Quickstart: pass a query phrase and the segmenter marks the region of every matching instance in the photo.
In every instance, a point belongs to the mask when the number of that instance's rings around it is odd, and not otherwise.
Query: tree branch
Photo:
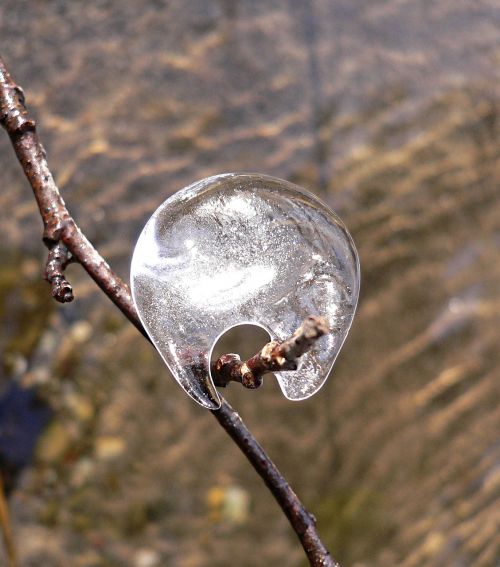
[[[74,260],[79,262],[100,288],[142,334],[148,338],[140,322],[128,287],[111,269],[81,231],[67,209],[47,164],[46,155],[37,135],[35,122],[29,115],[26,108],[22,89],[15,84],[0,57],[0,121],[10,138],[17,156],[33,190],[44,225],[43,239],[49,250],[46,277],[51,283],[53,296],[60,301],[69,301],[72,297],[71,287],[62,274],[70,252]],[[228,403],[222,399],[222,408],[211,412],[240,448],[269,488],[283,510],[300,540],[312,566],[332,567],[336,565],[321,541],[317,532],[314,519],[306,510],[284,478]]]
[[[236,354],[224,354],[211,367],[215,385],[224,387],[228,385],[230,381],[235,381],[250,389],[256,389],[262,385],[263,375],[270,372],[297,370],[299,358],[322,336],[329,332],[328,320],[323,317],[309,316],[296,331],[292,337],[282,342],[270,341],[256,354],[245,362]]]
[[[61,303],[70,302],[74,299],[72,287],[66,279],[64,273],[65,267],[73,260],[66,246],[61,242],[57,242],[56,244],[49,246],[49,251],[46,264],[45,279],[51,284],[52,290],[52,296]]]
[[[236,411],[224,400],[221,408],[212,412],[219,422],[238,446],[264,481],[282,509],[300,540],[311,565],[315,567],[339,567],[338,563],[333,559],[321,540],[316,528],[316,521],[313,515],[308,512],[286,480],[245,425]]]

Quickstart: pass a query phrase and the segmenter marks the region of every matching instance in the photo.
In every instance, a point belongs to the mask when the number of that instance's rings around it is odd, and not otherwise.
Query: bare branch
[[[292,370],[297,370],[299,359],[319,338],[329,332],[328,320],[323,317],[309,316],[296,331],[292,337],[282,342],[273,341],[268,343],[256,354],[248,360],[243,362],[238,354],[230,354],[222,355],[212,366],[212,374],[216,385],[224,387],[228,385],[230,381],[235,381],[250,389],[256,389],[262,385],[262,378],[265,373]]]
[[[52,296],[61,303],[70,302],[74,299],[72,287],[66,279],[64,273],[65,268],[72,260],[70,253],[63,243],[58,242],[49,249],[45,273],[45,279],[51,284],[52,290]]]
[[[333,559],[319,537],[314,516],[308,512],[288,483],[242,421],[238,414],[225,400],[220,409],[212,412],[218,421],[222,425],[244,454],[257,472],[263,479],[282,509],[300,540],[311,565],[315,567],[339,567],[338,563]]]
[[[49,263],[60,254],[64,257],[63,249],[53,252],[55,246],[61,243],[65,246],[75,260],[79,262],[101,289],[143,335],[147,335],[140,322],[128,287],[111,269],[81,231],[67,209],[47,164],[46,155],[37,135],[35,122],[29,115],[25,105],[23,91],[12,79],[0,56],[0,122],[9,135],[17,156],[33,190],[44,225],[43,238],[49,249]],[[242,450],[266,484],[287,516],[303,547],[312,566],[330,567],[336,565],[319,538],[312,515],[308,514],[281,474],[228,403],[223,399],[221,409],[211,412]],[[55,267],[55,272],[61,286],[69,285],[63,277],[64,261],[57,259]]]
[[[38,138],[35,121],[29,116],[26,108],[22,89],[15,84],[0,57],[0,122],[8,133],[24,172],[33,190],[44,225],[43,239],[50,251],[57,244],[62,242],[100,288],[145,337],[146,335],[137,315],[128,286],[116,275],[83,234],[67,209],[48,166],[45,151]]]

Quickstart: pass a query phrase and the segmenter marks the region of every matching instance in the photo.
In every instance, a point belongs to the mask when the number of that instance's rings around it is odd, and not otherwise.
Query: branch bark
[[[37,135],[35,122],[29,115],[25,103],[23,91],[12,79],[0,56],[0,122],[7,131],[17,156],[33,190],[44,226],[43,239],[49,250],[46,274],[52,286],[52,294],[58,301],[69,301],[73,298],[71,288],[63,274],[65,264],[69,258],[68,251],[74,261],[79,262],[89,275],[132,324],[148,339],[147,335],[140,322],[128,286],[114,273],[81,231],[67,209],[48,166],[46,155]],[[330,567],[337,565],[323,544],[316,529],[314,518],[305,508],[274,464],[260,446],[232,407],[223,399],[221,408],[212,412],[215,418],[237,444],[266,484],[283,510],[300,540],[311,565],[315,566]]]
[[[52,291],[52,296],[58,301],[62,303],[69,302],[74,299],[72,287],[66,279],[64,272],[67,265],[73,260],[67,248],[61,241],[50,247],[46,263],[45,278],[51,285]]]
[[[281,342],[273,341],[269,342],[256,354],[246,361],[241,361],[238,354],[224,354],[212,366],[212,375],[217,386],[225,387],[232,381],[240,382],[245,388],[256,389],[262,385],[263,375],[270,372],[297,370],[299,358],[322,336],[329,332],[328,322],[325,317],[309,316],[289,339]]]

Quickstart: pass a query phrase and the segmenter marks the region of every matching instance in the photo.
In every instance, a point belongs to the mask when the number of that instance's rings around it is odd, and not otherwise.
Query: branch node
[[[49,248],[45,271],[45,278],[51,285],[52,290],[51,293],[53,298],[62,303],[71,302],[74,298],[72,287],[65,277],[64,271],[67,266],[73,259],[70,253],[64,244],[60,242],[57,242]]]
[[[330,331],[326,317],[309,316],[289,339],[282,342],[272,341],[268,343],[255,355],[245,362],[242,362],[239,356],[235,354],[222,355],[212,366],[212,374],[215,385],[225,387],[232,381],[240,383],[245,387],[251,389],[258,389],[263,384],[263,375],[270,372],[287,371],[297,370],[300,357],[311,348],[318,339]]]
[[[251,369],[249,368],[246,362],[241,365],[240,369],[241,379],[241,383],[245,388],[252,389],[256,389],[263,385],[263,379],[261,375],[257,375],[253,373]]]

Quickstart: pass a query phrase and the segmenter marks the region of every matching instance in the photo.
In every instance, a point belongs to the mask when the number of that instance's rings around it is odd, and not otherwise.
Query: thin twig
[[[43,239],[49,249],[62,242],[75,260],[79,262],[101,289],[143,335],[147,337],[138,317],[128,286],[116,275],[83,234],[67,209],[47,164],[45,152],[37,136],[35,122],[28,114],[22,89],[14,83],[0,56],[0,121],[8,133],[17,156],[33,190],[44,225]],[[211,412],[242,450],[267,485],[287,516],[303,546],[311,565],[327,567],[336,565],[320,539],[312,516],[308,514],[283,477],[235,412],[224,399],[221,408]]]
[[[4,486],[3,477],[0,470],[0,529],[1,529],[9,567],[17,567],[18,563],[10,519]]]
[[[44,225],[43,239],[49,250],[61,241],[102,290],[145,337],[146,335],[137,315],[128,286],[116,275],[83,234],[67,209],[49,169],[45,151],[39,140],[34,120],[30,117],[26,108],[22,89],[13,82],[0,56],[0,122],[7,131],[17,156],[33,190]]]
[[[308,512],[286,480],[245,425],[236,411],[225,400],[221,408],[212,412],[216,418],[235,442],[267,485],[285,514],[300,540],[311,565],[317,567],[339,567],[338,563],[333,559],[319,537],[314,516]]]
[[[67,280],[64,273],[65,269],[72,259],[66,246],[62,242],[58,242],[50,247],[46,264],[45,279],[51,284],[52,290],[52,296],[58,301],[62,303],[71,302],[74,298],[72,287]]]
[[[238,354],[224,354],[212,366],[212,375],[217,386],[225,387],[232,381],[238,382],[247,388],[254,389],[262,386],[262,378],[265,373],[292,370],[297,370],[299,359],[322,336],[329,332],[328,320],[323,317],[309,316],[290,338],[282,342],[272,341],[268,343],[256,354],[246,361],[242,361]]]

